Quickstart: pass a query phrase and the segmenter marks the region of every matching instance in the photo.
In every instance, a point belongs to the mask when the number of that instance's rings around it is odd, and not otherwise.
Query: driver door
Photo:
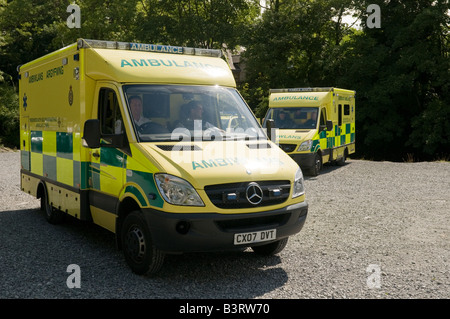
[[[319,136],[320,140],[320,146],[322,150],[322,159],[323,163],[325,163],[329,161],[330,154],[331,148],[330,142],[332,141],[332,137],[329,137],[331,132],[327,131],[326,127],[326,123],[327,117],[326,110],[325,106],[320,109],[320,117],[319,128],[325,128],[324,130],[320,131]]]
[[[120,192],[123,186],[123,171],[126,158],[126,154],[123,149],[112,147],[102,146],[96,149],[91,149],[90,154],[91,156],[89,168],[89,185],[91,189],[89,199],[92,216],[95,223],[114,232],[115,230],[115,213],[116,206]],[[98,118],[100,122],[102,140],[102,144],[109,144],[113,143],[114,137],[124,133],[123,116],[117,87],[114,84],[102,83],[97,86],[94,109],[94,117]]]

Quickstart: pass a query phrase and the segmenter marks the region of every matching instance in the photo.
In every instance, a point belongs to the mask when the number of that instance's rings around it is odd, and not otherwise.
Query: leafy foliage
[[[370,29],[364,26],[363,33],[353,38],[349,47],[344,51],[347,70],[337,80],[357,90],[358,102],[357,124],[358,128],[358,141],[364,142],[357,145],[361,153],[368,158],[394,160],[402,159],[406,153],[414,153],[419,159],[433,159],[435,153],[448,151],[448,135],[442,133],[440,138],[429,138],[437,132],[433,131],[445,125],[440,119],[446,113],[444,105],[449,105],[449,53],[448,34],[449,28],[448,1],[437,1],[416,0],[412,1],[371,1],[379,4],[382,12],[381,29]],[[433,122],[433,127],[424,120]]]
[[[80,37],[84,38],[169,44],[234,50],[238,48],[245,49],[242,55],[246,72],[246,81],[238,84],[240,91],[258,117],[264,116],[268,105],[268,92],[270,88],[318,86],[334,86],[357,90],[357,154],[369,159],[402,160],[408,153],[419,159],[441,158],[450,155],[449,33],[449,0],[299,0],[203,0],[76,0],[81,9],[81,29],[69,29],[65,23],[69,14],[65,8],[74,1],[66,0],[45,1],[37,0],[0,0],[0,69],[5,80],[0,85],[1,128],[0,134],[3,138],[19,124],[15,120],[18,107],[15,78],[17,66],[74,42]],[[381,28],[369,28],[366,22],[371,13],[365,12],[369,4],[378,4],[381,10]],[[361,21],[361,28],[350,27],[342,18],[350,14]]]
[[[449,153],[447,123],[444,119],[448,115],[450,94],[448,90],[449,80],[449,1],[413,0],[308,1],[270,1],[271,6],[249,31],[245,45],[248,49],[244,54],[250,70],[247,76],[248,83],[242,86],[246,98],[255,109],[258,116],[263,116],[267,108],[267,92],[269,88],[323,86],[334,86],[357,90],[357,148],[359,156],[381,160],[402,160],[406,154],[413,153],[420,159],[433,159],[438,154]],[[370,28],[365,24],[370,14],[365,11],[369,4],[379,4],[381,11],[381,28]],[[343,23],[341,18],[346,9],[352,9],[361,20],[361,30],[352,29]]]
[[[7,80],[11,78],[0,71],[0,143],[13,148],[18,146],[19,142],[19,122],[18,101],[18,97],[14,88],[12,85],[7,85]]]

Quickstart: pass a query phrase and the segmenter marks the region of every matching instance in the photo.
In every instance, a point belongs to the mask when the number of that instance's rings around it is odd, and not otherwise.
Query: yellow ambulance
[[[318,175],[324,163],[335,163],[342,166],[349,155],[355,152],[355,91],[330,87],[324,88],[304,88],[270,89],[269,108],[264,119],[263,126],[276,131],[277,144],[297,162],[305,173],[314,176]]]
[[[150,274],[161,269],[166,254],[176,253],[239,250],[249,247],[258,254],[277,254],[286,246],[288,238],[301,230],[306,220],[308,205],[306,201],[302,171],[295,162],[270,140],[236,89],[234,77],[220,50],[214,50],[149,44],[79,39],[77,42],[19,67],[20,100],[21,190],[41,199],[41,207],[49,223],[60,223],[67,214],[83,221],[90,221],[114,233],[119,249],[123,250],[126,262],[136,274]]]

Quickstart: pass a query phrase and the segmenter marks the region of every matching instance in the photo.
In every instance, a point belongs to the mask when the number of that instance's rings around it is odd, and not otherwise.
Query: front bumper
[[[308,205],[305,201],[279,209],[263,212],[243,214],[234,214],[226,215],[214,213],[202,213],[176,214],[163,212],[151,209],[144,209],[143,212],[151,233],[153,242],[156,248],[167,253],[200,252],[239,250],[247,245],[234,245],[234,234],[272,229],[276,228],[277,240],[296,234],[301,230],[305,222],[308,210]],[[271,242],[262,242],[266,244]]]
[[[314,167],[315,163],[315,154],[317,153],[308,153],[304,154],[289,154],[290,157],[300,166],[302,170],[306,170]]]

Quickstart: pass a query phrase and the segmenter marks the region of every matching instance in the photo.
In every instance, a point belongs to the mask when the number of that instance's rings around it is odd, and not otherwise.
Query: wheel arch
[[[46,185],[44,181],[40,180],[37,186],[36,194],[36,198],[39,199],[45,196],[46,190]]]
[[[116,231],[115,230],[116,238],[116,244],[119,250],[122,248],[121,245],[121,231],[123,222],[126,216],[133,211],[140,210],[141,210],[141,208],[137,201],[133,197],[129,196],[125,196],[119,204],[117,208],[117,212],[116,225],[115,227]]]
[[[37,199],[41,199],[41,210],[44,210],[45,208],[44,206],[43,208],[44,202],[44,197],[48,195],[46,183],[42,180],[40,180],[37,185],[36,193],[36,197]]]

